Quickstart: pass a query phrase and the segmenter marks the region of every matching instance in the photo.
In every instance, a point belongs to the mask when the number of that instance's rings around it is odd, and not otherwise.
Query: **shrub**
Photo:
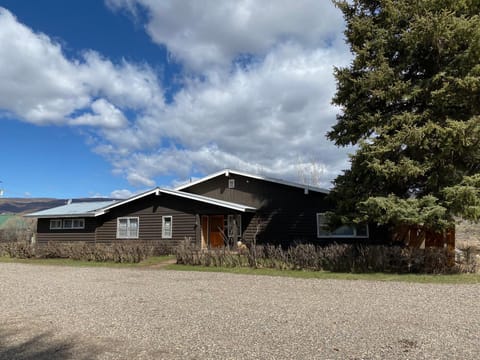
[[[467,241],[460,241],[457,243],[456,254],[456,265],[460,268],[462,272],[474,273],[480,271],[480,249],[476,246]]]
[[[23,242],[12,242],[0,244],[0,254],[7,255],[13,258],[61,258],[86,261],[93,261],[104,262],[109,261],[121,263],[137,263],[155,254],[155,247],[151,244],[147,242],[137,241],[120,241],[109,244],[92,244],[81,242],[49,242],[46,244],[37,244],[33,245]]]
[[[8,256],[12,258],[19,258],[23,259],[35,257],[35,248],[27,242],[10,242],[0,243],[0,256]]]
[[[417,249],[394,246],[375,246],[335,244],[322,247],[309,244],[303,244],[284,249],[279,246],[268,245],[252,247],[246,252],[229,251],[225,249],[217,250],[198,250],[190,242],[180,245],[177,249],[176,255],[178,264],[230,267],[257,267],[261,268],[288,269],[343,272],[431,273],[471,272],[473,268],[478,269],[476,257],[470,257],[468,261],[451,266],[451,256],[446,249],[440,248]]]

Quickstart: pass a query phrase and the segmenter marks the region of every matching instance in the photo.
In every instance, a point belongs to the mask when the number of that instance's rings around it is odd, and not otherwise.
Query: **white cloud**
[[[154,102],[160,107],[163,102],[162,93],[154,73],[146,66],[135,65],[124,61],[120,64],[114,64],[91,50],[82,54],[79,59],[69,59],[63,54],[61,46],[44,34],[36,33],[21,23],[7,10],[0,6],[0,108],[25,121],[37,124],[79,124],[111,128],[124,123],[115,107],[141,109]],[[79,111],[92,111],[95,115],[85,115],[71,121],[72,114]],[[105,107],[110,102],[110,111]]]
[[[179,59],[195,70],[204,72],[206,68],[219,65],[229,67],[232,60],[243,54],[251,54],[262,57],[268,53],[270,49],[280,43],[290,41],[310,48],[325,47],[338,38],[338,31],[342,25],[342,16],[332,5],[330,1],[307,0],[277,0],[273,1],[229,0],[182,1],[172,0],[106,0],[113,9],[123,8],[135,15],[139,5],[148,11],[147,31],[155,43],[165,45],[175,58]]]
[[[71,125],[82,125],[97,126],[114,129],[122,128],[128,125],[128,121],[120,110],[106,100],[104,99],[98,99],[91,104],[91,107],[93,114],[90,113],[84,114],[73,119],[70,122]]]
[[[351,58],[342,40],[343,23],[340,12],[328,1],[307,0],[301,1],[279,0],[275,2],[255,1],[191,1],[109,0],[110,7],[125,8],[134,13],[137,5],[143,6],[148,18],[146,29],[154,41],[167,47],[172,56],[186,66],[187,72],[179,75],[183,86],[168,104],[164,102],[162,85],[148,65],[132,64],[126,61],[116,64],[96,52],[86,51],[77,59],[68,59],[62,52],[61,46],[43,34],[36,33],[18,22],[7,10],[0,8],[0,107],[28,122],[39,124],[54,123],[75,126],[88,126],[94,151],[107,159],[112,165],[114,174],[123,176],[136,187],[154,186],[157,178],[167,175],[186,180],[193,174],[204,174],[228,167],[283,178],[298,180],[298,172],[308,168],[313,161],[318,164],[322,186],[329,186],[329,181],[342,169],[347,167],[346,149],[336,149],[324,136],[334,122],[337,111],[330,103],[336,87],[332,72],[334,66],[346,65]]]
[[[126,199],[134,195],[134,193],[127,189],[119,189],[111,192],[110,197],[110,198],[117,199]]]
[[[173,103],[151,115],[142,117],[137,121],[135,130],[124,132],[123,140],[119,138],[109,144],[121,144],[98,149],[109,155],[119,174],[136,174],[134,183],[150,185],[149,179],[168,174],[188,178],[193,169],[203,173],[212,172],[224,167],[231,167],[247,171],[260,172],[273,176],[297,179],[299,168],[313,162],[326,169],[321,175],[322,186],[329,186],[329,181],[342,169],[347,167],[345,149],[340,150],[325,139],[325,134],[333,123],[337,109],[330,106],[330,99],[335,89],[331,63],[340,64],[345,62],[345,57],[332,49],[320,49],[306,50],[295,44],[283,44],[267,55],[265,61],[247,69],[239,68],[228,77],[209,77],[201,82],[192,82],[176,95]],[[115,152],[125,150],[126,142],[137,138],[139,143],[150,144],[151,151],[146,147],[127,158]],[[171,141],[173,145],[159,150],[164,141]]]
[[[175,95],[173,103],[138,119],[135,129],[115,139],[110,135],[109,156],[118,174],[135,174],[135,181],[148,186],[148,180],[170,173],[187,179],[193,171],[207,173],[223,167],[230,167],[298,180],[298,172],[308,167],[312,162],[322,169],[320,178],[322,186],[329,186],[332,179],[347,166],[347,149],[336,149],[324,136],[335,120],[336,109],[329,103],[335,91],[335,81],[332,74],[334,66],[346,65],[351,58],[343,40],[343,19],[340,11],[329,1],[305,0],[298,1],[282,0],[271,2],[246,0],[202,1],[106,0],[113,9],[124,9],[136,16],[140,7],[147,12],[145,28],[154,42],[165,46],[175,59],[183,63],[192,77],[185,77],[185,87]],[[134,151],[133,157],[125,158],[117,153],[127,146]],[[142,151],[137,151],[132,139],[144,145]]]

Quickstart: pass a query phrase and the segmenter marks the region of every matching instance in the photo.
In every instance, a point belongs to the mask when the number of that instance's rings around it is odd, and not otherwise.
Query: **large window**
[[[172,216],[162,216],[162,238],[172,238],[173,223]]]
[[[50,220],[50,229],[53,230],[57,230],[64,229],[68,230],[77,229],[84,229],[85,227],[85,221],[82,217],[77,219],[54,219]]]
[[[368,238],[369,235],[368,230],[368,224],[359,224],[343,225],[335,229],[330,229],[328,225],[327,216],[323,213],[317,213],[317,238],[330,238],[334,237],[349,238],[353,237],[364,238]]]
[[[122,239],[135,239],[139,237],[139,217],[124,217],[117,219],[117,238]]]

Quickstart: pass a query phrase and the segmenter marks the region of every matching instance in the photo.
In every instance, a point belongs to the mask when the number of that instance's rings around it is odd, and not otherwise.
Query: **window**
[[[50,220],[50,229],[53,230],[58,229],[62,229],[62,220],[60,219],[52,219],[54,220]]]
[[[67,219],[63,220],[63,228],[66,229],[72,229],[73,227],[73,220],[71,219]]]
[[[235,188],[235,179],[229,179],[228,182],[228,188],[232,189]]]
[[[69,230],[74,229],[84,229],[85,227],[85,220],[83,219],[64,219],[63,221],[60,219],[54,219],[50,220],[50,229],[54,230],[65,229]]]
[[[73,219],[72,229],[82,229],[86,226],[85,225],[84,219]]]
[[[172,216],[162,216],[162,238],[172,238],[172,228],[173,227],[172,220]]]
[[[343,225],[333,230],[329,229],[326,215],[323,213],[317,213],[317,237],[320,238],[327,237],[325,238],[336,237],[346,237],[344,238],[352,237],[367,238],[369,237],[367,224],[347,225]]]
[[[235,237],[240,238],[241,236],[241,215],[228,215],[227,221],[228,237],[231,238]]]
[[[139,217],[125,217],[123,218],[117,218],[117,238],[122,239],[135,239],[139,237]]]

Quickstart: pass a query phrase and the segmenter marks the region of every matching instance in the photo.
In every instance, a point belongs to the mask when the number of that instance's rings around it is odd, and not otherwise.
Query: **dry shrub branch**
[[[248,267],[269,268],[283,270],[304,270],[363,273],[372,272],[397,273],[431,273],[436,274],[458,272],[475,272],[479,270],[478,259],[470,256],[466,257],[458,256],[455,265],[451,266],[452,260],[451,256],[446,249],[437,248],[419,249],[385,246],[361,246],[342,244],[335,244],[323,247],[310,244],[302,244],[284,249],[278,246],[269,245],[259,246],[242,251],[229,251],[225,249],[205,251],[199,250],[187,242],[177,248],[176,256],[178,264],[225,267]]]

